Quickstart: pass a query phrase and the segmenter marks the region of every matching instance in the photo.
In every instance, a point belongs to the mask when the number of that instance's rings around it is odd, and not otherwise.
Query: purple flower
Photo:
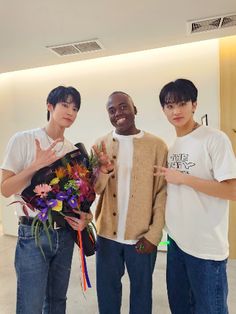
[[[47,220],[48,216],[48,208],[46,207],[42,209],[38,215],[38,219],[42,222],[45,222]]]
[[[64,192],[60,192],[56,194],[56,199],[59,200],[63,201],[64,200],[68,199],[68,194],[67,196]]]
[[[66,194],[70,196],[73,192],[72,188],[69,188],[66,193],[68,193]]]
[[[44,199],[40,198],[39,197],[36,201],[36,205],[37,209],[38,207],[42,207],[41,208],[46,206],[46,203]]]
[[[73,208],[77,208],[78,206],[77,197],[76,196],[72,196],[68,201],[68,204]]]
[[[47,201],[47,205],[51,208],[56,206],[57,204],[57,200],[53,199],[49,199],[51,200]]]

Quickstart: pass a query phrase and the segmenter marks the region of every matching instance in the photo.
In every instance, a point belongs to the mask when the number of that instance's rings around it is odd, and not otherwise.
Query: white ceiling
[[[69,62],[80,60],[161,47],[232,35],[236,35],[236,27],[232,27],[190,35],[187,31],[187,22],[191,20],[199,20],[212,17],[236,13],[236,0],[175,0],[171,1],[147,0],[23,0],[0,0],[0,73],[30,68]],[[98,39],[105,49],[101,51],[60,57],[46,48],[48,46],[65,44],[93,39]]]

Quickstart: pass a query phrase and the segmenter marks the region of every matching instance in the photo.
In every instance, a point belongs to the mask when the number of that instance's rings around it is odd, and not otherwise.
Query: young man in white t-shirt
[[[228,200],[236,200],[236,162],[230,141],[224,132],[198,124],[193,118],[197,105],[197,89],[191,81],[184,79],[179,79],[165,85],[161,91],[159,97],[164,113],[169,121],[175,128],[177,136],[168,153],[168,168],[158,166],[156,175],[163,176],[167,182],[166,229],[170,239],[167,258],[167,286],[170,309],[173,314],[202,314],[215,313],[224,314],[228,313],[227,302],[227,295],[228,291],[226,269],[227,258],[229,253],[228,244]]]
[[[137,110],[130,96],[123,92],[114,92],[108,97],[107,108],[110,122],[116,129],[98,140],[98,147],[94,147],[101,161],[103,159],[108,161],[107,168],[100,172],[94,189],[99,195],[98,205],[95,214],[98,237],[98,249],[96,254],[97,290],[99,310],[99,314],[119,314],[121,309],[122,287],[121,279],[124,274],[126,267],[130,280],[130,314],[152,314],[152,275],[156,258],[157,246],[162,236],[162,231],[164,224],[164,213],[166,194],[165,184],[163,178],[153,178],[153,167],[156,162],[160,165],[166,165],[167,148],[165,144],[160,138],[138,129],[135,124],[135,118]]]
[[[31,226],[36,213],[30,210],[28,212],[30,218],[26,217],[21,204],[17,206],[16,211],[19,218],[18,239],[15,257],[15,265],[17,277],[17,303],[16,314],[44,313],[57,314],[64,314],[66,310],[66,296],[69,281],[74,241],[68,228],[61,227],[53,224],[55,229],[50,231],[51,235],[52,249],[51,249],[45,232],[41,229],[40,236],[41,245],[45,255],[45,259],[31,234]],[[30,183],[31,179],[35,172],[44,167],[49,165],[67,153],[76,149],[76,147],[64,137],[64,131],[72,125],[76,118],[80,107],[80,94],[75,88],[71,87],[58,86],[50,92],[47,98],[47,106],[48,122],[46,127],[16,133],[10,140],[7,147],[5,157],[2,165],[1,194],[6,197],[15,196],[16,200],[23,200],[18,196]],[[82,230],[86,224],[84,217],[81,219],[71,217],[66,220],[75,231],[79,228]]]

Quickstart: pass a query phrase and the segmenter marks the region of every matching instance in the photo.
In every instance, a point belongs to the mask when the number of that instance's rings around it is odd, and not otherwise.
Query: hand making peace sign
[[[102,141],[100,146],[96,145],[93,145],[93,149],[95,153],[98,158],[99,163],[100,167],[101,168],[99,168],[101,172],[106,174],[111,173],[114,169],[114,164],[113,160],[111,160],[107,153],[106,147],[104,141]]]

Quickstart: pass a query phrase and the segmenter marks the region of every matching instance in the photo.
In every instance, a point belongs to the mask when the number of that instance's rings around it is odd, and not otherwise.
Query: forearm
[[[8,197],[18,193],[25,187],[32,177],[33,175],[38,169],[34,164],[33,164],[28,167],[17,174],[11,173],[7,171],[3,170],[2,172],[1,193],[3,196]]]
[[[97,195],[101,194],[103,192],[108,182],[109,178],[111,174],[112,173],[108,174],[105,174],[100,172],[97,179],[96,180],[94,185],[94,189]]]
[[[229,200],[236,201],[236,179],[228,180],[220,182],[219,182],[215,180],[207,180],[199,178],[194,176],[188,175],[183,175],[182,178],[181,183],[190,187],[202,193],[215,197]]]

